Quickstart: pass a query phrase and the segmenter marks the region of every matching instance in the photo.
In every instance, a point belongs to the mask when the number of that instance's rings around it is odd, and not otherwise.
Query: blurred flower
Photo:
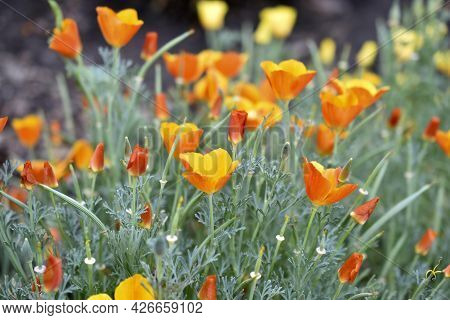
[[[229,125],[228,128],[228,140],[234,145],[236,145],[241,142],[244,136],[245,128],[246,123],[248,114],[244,111],[240,110],[232,110],[231,112]]]
[[[55,164],[50,164],[47,161],[41,160],[26,161],[30,162],[31,168],[31,172],[35,179],[37,183],[45,184],[44,179],[45,181],[45,163],[49,164],[51,168],[54,173],[57,180],[61,179],[65,174],[66,169],[67,165],[66,161],[62,161],[54,163]],[[22,174],[25,169],[25,164],[21,165],[17,167],[17,171]]]
[[[87,300],[112,300],[112,299],[108,294],[104,293],[99,293],[101,294],[96,294],[89,297]]]
[[[73,161],[78,169],[85,170],[89,168],[91,158],[94,152],[93,148],[88,141],[83,139],[78,139],[73,145],[65,161],[69,163]]]
[[[272,127],[276,124],[282,120],[283,113],[280,107],[276,104],[272,102],[268,101],[259,101],[255,103],[245,98],[227,98],[225,101],[225,105],[230,109],[235,108],[236,110],[243,111],[247,112],[248,116],[247,115],[246,128],[249,130],[255,130],[265,120],[264,124],[264,128],[268,128]]]
[[[213,1],[202,0],[197,2],[197,13],[201,24],[204,29],[211,31],[215,31],[220,29],[223,27],[225,15],[227,14],[228,10],[228,6],[225,1],[211,0]]]
[[[223,95],[227,90],[228,84],[228,80],[220,73],[213,69],[209,69],[206,75],[195,84],[194,88],[194,92],[197,99],[207,102],[210,109],[211,110],[210,115],[213,117],[218,117],[220,114],[221,101]],[[218,110],[214,107],[217,107],[217,104],[220,104]]]
[[[0,134],[3,131],[5,126],[6,126],[8,119],[8,117],[6,116],[4,117],[0,117]]]
[[[272,38],[272,34],[271,29],[269,22],[262,20],[259,23],[257,28],[254,33],[254,39],[257,44],[261,45],[265,45],[271,42]]]
[[[180,155],[180,157],[186,169],[182,176],[198,189],[208,194],[212,194],[223,188],[240,162],[238,161],[232,161],[232,159],[226,150],[219,148],[204,155],[197,153],[184,153]]]
[[[30,161],[26,161],[24,165],[24,167],[21,173],[21,186],[26,189],[31,191],[34,184],[38,183],[33,173],[33,171],[32,166]]]
[[[50,292],[57,291],[62,282],[63,278],[62,262],[61,259],[51,255],[47,258],[45,273],[43,274],[44,288],[44,292]]]
[[[329,205],[340,201],[352,193],[352,192],[357,189],[357,184],[343,184],[339,183],[338,178],[342,169],[340,168],[326,169],[319,163],[314,161],[310,162],[305,158],[303,166],[304,176],[304,181],[307,195],[313,204],[318,206]]]
[[[146,229],[150,229],[152,224],[152,210],[150,204],[147,204],[146,203],[144,212],[140,215],[140,219],[139,226]]]
[[[436,134],[439,129],[440,123],[440,118],[435,116],[433,116],[430,120],[428,124],[423,133],[423,139],[430,141],[434,141],[435,139]]]
[[[141,58],[144,60],[149,60],[158,49],[158,33],[156,32],[147,32],[145,36],[145,41],[141,51]]]
[[[200,77],[204,70],[204,64],[202,59],[200,59],[200,56],[191,53],[183,52],[179,53],[181,54],[175,54],[165,53],[163,56],[168,71],[176,80],[186,84],[190,83],[196,80]]]
[[[386,86],[377,89],[374,84],[367,80],[361,79],[352,78],[345,81],[341,81],[337,79],[333,79],[329,82],[328,86],[334,89],[338,94],[342,94],[346,92],[352,92],[358,99],[358,103],[363,109],[367,108],[373,104],[383,96],[390,88]]]
[[[443,271],[446,278],[450,278],[450,263]]]
[[[382,82],[382,81],[381,77],[377,74],[366,69],[362,71],[361,75],[361,79],[367,81],[371,83],[375,86],[379,86]]]
[[[51,141],[53,145],[57,146],[61,145],[63,139],[61,133],[61,126],[59,122],[59,121],[55,121],[57,120],[51,122],[50,127]]]
[[[28,195],[27,191],[26,191],[21,188],[13,187],[9,187],[6,192],[8,194],[17,200],[23,203],[27,202]],[[8,203],[10,208],[16,212],[21,212],[22,210],[23,209],[13,202],[9,200]]]
[[[447,131],[447,132],[439,130],[438,130],[435,136],[436,142],[448,157],[450,157],[450,130]]]
[[[401,114],[402,114],[401,108],[396,107],[396,108],[393,109],[390,116],[388,120],[388,126],[391,128],[395,128],[398,124],[401,118]]]
[[[41,133],[43,122],[41,118],[37,115],[29,115],[23,118],[15,118],[12,122],[12,126],[18,137],[21,144],[29,148],[33,148],[39,140]]]
[[[297,17],[297,10],[289,6],[279,5],[277,6],[264,8],[260,13],[260,19],[268,24],[271,33],[275,38],[284,39],[290,35],[295,24]]]
[[[376,207],[379,201],[379,197],[375,197],[354,209],[350,214],[350,215],[356,223],[360,224],[361,225],[365,224],[372,214]]]
[[[445,50],[447,51],[440,51],[436,52],[433,56],[433,59],[436,69],[448,77],[450,77],[450,50]]]
[[[42,184],[52,188],[57,188],[59,184],[56,176],[50,164],[46,161],[45,163],[44,161],[43,172],[43,180]]]
[[[418,254],[425,256],[427,255],[429,250],[431,247],[437,236],[437,232],[436,232],[430,228],[428,228],[422,237],[419,241],[415,246],[415,252]]]
[[[176,139],[177,135],[181,135],[180,136],[173,155],[178,160],[181,153],[194,152],[197,148],[200,142],[201,137],[203,133],[203,130],[198,128],[195,124],[191,123],[186,123],[179,125],[173,122],[162,122],[160,128],[160,133],[165,147],[168,153],[170,153],[172,146]]]
[[[262,61],[261,66],[269,82],[276,97],[283,100],[290,100],[295,98],[306,86],[314,77],[316,73],[316,71],[307,70],[304,64],[298,61],[292,59],[283,61],[278,64],[271,61]]]
[[[329,155],[333,153],[334,145],[335,134],[333,132],[329,127],[324,124],[320,124],[318,127],[316,143],[317,147],[318,150],[321,155]]]
[[[72,19],[63,19],[62,23],[60,28],[55,28],[53,31],[53,35],[51,39],[50,38],[49,48],[57,52],[62,56],[69,59],[74,59],[80,54],[82,50],[82,46],[76,21]]]
[[[216,275],[210,275],[206,277],[205,281],[200,289],[198,293],[198,298],[201,300],[217,300],[216,276]]]
[[[271,87],[270,82],[267,78],[262,78],[260,84],[259,83],[259,88],[260,96],[261,100],[267,100],[265,101],[275,102],[276,98],[276,97]]]
[[[347,92],[337,95],[331,93],[323,90],[320,94],[320,97],[322,105],[322,114],[325,121],[328,126],[339,131],[340,131],[348,127],[348,125],[362,112],[362,108],[358,102],[357,96],[352,92]]]
[[[325,38],[320,42],[319,49],[319,54],[321,62],[325,65],[330,65],[333,63],[335,56],[336,49],[336,45],[335,41],[331,38]]]
[[[103,143],[99,143],[96,147],[94,152],[90,160],[89,168],[95,173],[96,173],[100,172],[104,170],[104,145]]]
[[[372,66],[375,62],[378,50],[377,42],[373,41],[365,41],[356,56],[356,60],[358,65],[364,68],[368,68]]]
[[[132,153],[128,162],[127,169],[130,176],[134,176],[136,177],[142,175],[146,172],[147,168],[148,160],[148,150],[145,148],[140,147],[139,145],[135,145],[133,149]]]
[[[162,120],[166,120],[170,118],[170,113],[167,105],[166,94],[161,92],[156,94],[155,99],[155,115],[158,119]]]
[[[353,253],[344,263],[338,271],[338,275],[340,283],[353,283],[355,279],[358,274],[363,261],[363,254],[359,253]]]
[[[137,11],[133,9],[125,9],[118,12],[117,13],[107,7],[96,7],[97,15],[97,20],[104,38],[109,45],[118,48],[125,46],[134,36],[143,24],[143,21],[138,19]]]
[[[255,84],[247,82],[239,82],[234,86],[233,91],[234,96],[233,99],[237,99],[244,98],[252,102],[252,103],[256,103],[261,100],[266,100],[261,98],[261,93],[259,89]],[[235,106],[230,106],[231,109]],[[228,102],[230,103],[229,99]],[[270,83],[269,86],[270,88]]]
[[[233,51],[226,52],[220,53],[219,58],[214,62],[213,67],[226,77],[230,78],[234,77],[239,74],[243,67],[247,61],[248,55],[244,53],[240,53]]]
[[[314,125],[315,124],[311,121],[306,121],[294,115],[292,116],[291,117],[291,125],[297,125],[302,131],[303,135],[307,138],[309,138],[313,136],[318,130],[318,126]]]
[[[402,27],[393,31],[392,37],[394,45],[394,52],[397,58],[401,62],[405,62],[413,59],[417,53],[416,52],[422,47],[423,43],[423,38],[417,33],[413,30],[408,30]]]
[[[156,299],[154,291],[150,283],[146,278],[139,274],[136,274],[124,280],[116,287],[114,296],[116,300],[154,300]]]

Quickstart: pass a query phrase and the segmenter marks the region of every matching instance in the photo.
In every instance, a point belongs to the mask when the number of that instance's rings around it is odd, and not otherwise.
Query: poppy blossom
[[[200,142],[201,137],[203,133],[203,130],[198,128],[195,124],[191,123],[186,123],[179,125],[173,122],[161,122],[160,132],[164,145],[169,154],[178,134],[180,136],[174,152],[174,157],[178,160],[180,153],[192,152],[196,150]]]
[[[419,241],[415,246],[415,252],[418,254],[425,256],[427,255],[429,250],[431,247],[437,236],[437,232],[436,232],[430,228],[428,228],[422,237]]]
[[[353,283],[355,279],[358,274],[363,261],[363,254],[359,253],[353,253],[344,263],[338,271],[338,275],[340,283]]]
[[[240,111],[244,111],[248,113],[246,124],[246,129],[250,130],[254,130],[258,128],[261,123],[265,120],[264,125],[265,128],[269,128],[280,122],[282,119],[283,113],[281,108],[276,104],[272,102],[262,100],[255,103],[245,98],[229,98],[225,99],[225,105],[230,109],[234,107],[235,109]]]
[[[260,19],[267,25],[269,29],[271,34],[276,38],[283,39],[287,37],[291,34],[297,18],[297,10],[293,7],[282,5],[277,6],[264,8],[260,13]]]
[[[215,31],[220,29],[223,27],[225,15],[227,14],[228,10],[228,6],[226,2],[217,0],[210,1],[206,1],[202,0],[197,2],[197,12],[199,19],[200,23],[205,30]]]
[[[368,68],[372,66],[374,63],[376,59],[378,51],[378,46],[376,42],[374,41],[365,41],[362,46],[358,52],[356,56],[356,60],[358,65],[364,68]]]
[[[208,194],[212,194],[223,188],[240,162],[236,160],[234,162],[227,151],[219,148],[204,155],[197,153],[184,153],[180,155],[180,157],[186,169],[182,176],[198,189]]]
[[[150,283],[146,278],[139,274],[136,274],[124,280],[116,287],[114,296],[116,300],[155,300],[155,293]]]
[[[303,166],[304,174],[304,181],[307,194],[312,203],[318,206],[329,205],[340,201],[357,189],[357,184],[340,184],[338,180],[340,174],[342,170],[341,168],[334,168],[326,169],[320,164],[314,161],[310,162],[305,158]]]
[[[402,110],[399,108],[398,107],[393,109],[390,116],[388,120],[388,126],[391,128],[395,128],[398,124],[401,118]]]
[[[44,163],[43,178],[43,184],[49,187],[53,188],[57,188],[59,184],[56,176],[51,165],[47,162]]]
[[[85,170],[89,168],[91,158],[92,158],[94,151],[91,145],[88,141],[83,139],[79,139],[73,144],[71,149],[68,155],[65,160],[65,161],[69,163],[73,161],[75,165],[78,169]]]
[[[81,53],[82,49],[82,45],[76,21],[72,19],[64,19],[61,24],[60,28],[55,28],[53,32],[53,36],[50,41],[49,48],[58,53],[62,56],[69,59],[73,59],[77,57]]]
[[[8,117],[0,117],[0,134],[3,131],[5,126],[6,126],[8,119]]]
[[[52,164],[48,163],[47,161],[41,160],[33,160],[27,162],[30,162],[32,175],[33,175],[37,183],[45,184],[45,175],[46,175],[45,171],[46,163],[50,166],[57,180],[61,179],[65,175],[66,171],[67,163],[65,160]],[[17,171],[22,174],[25,168],[25,163],[17,167]]]
[[[447,51],[437,51],[433,56],[433,58],[434,64],[437,70],[448,77],[450,77],[450,63],[449,65],[450,57],[450,50],[445,50]]]
[[[145,36],[145,41],[141,51],[141,58],[144,60],[149,60],[156,52],[158,48],[158,33],[156,32],[147,32]]]
[[[276,97],[282,100],[293,100],[306,86],[314,77],[317,71],[308,70],[302,62],[300,62],[292,59],[283,61],[278,64],[271,61],[265,61],[261,62],[261,66],[267,78]]]
[[[146,203],[144,212],[140,215],[140,220],[139,226],[146,229],[150,229],[150,228],[152,224],[152,210],[150,205]]]
[[[195,84],[194,88],[194,92],[197,99],[207,102],[210,109],[212,115],[217,116],[221,113],[214,109],[214,107],[217,107],[217,102],[221,103],[221,99],[223,94],[227,91],[228,84],[228,80],[220,73],[213,69],[209,69],[206,75]]]
[[[44,292],[50,292],[57,291],[61,284],[63,279],[62,260],[52,255],[47,258],[46,267],[43,275],[44,287]]]
[[[132,153],[128,162],[127,169],[130,176],[138,176],[142,175],[146,172],[147,168],[148,160],[148,149],[140,147],[139,145],[135,145],[133,149]]]
[[[143,21],[138,19],[137,11],[133,9],[125,9],[118,12],[117,13],[107,7],[96,7],[97,15],[97,20],[104,38],[109,45],[118,48],[125,46],[135,35],[143,24]]]
[[[27,189],[28,190],[32,190],[33,185],[34,185],[38,183],[33,173],[33,169],[30,161],[26,161],[28,162],[25,162],[24,167],[21,173],[21,185],[22,187]]]
[[[245,128],[246,123],[248,114],[244,111],[236,110],[232,110],[231,112],[229,125],[228,130],[228,136],[229,142],[230,140],[233,145],[237,145],[240,141],[241,142],[244,136]]]
[[[201,300],[217,300],[216,275],[210,275],[206,277],[205,281],[200,289],[198,293],[198,298]]]
[[[450,157],[450,130],[447,131],[447,132],[439,130],[438,130],[435,136],[436,142],[448,157]]]
[[[226,77],[231,78],[237,76],[242,69],[248,59],[248,55],[244,53],[240,53],[232,51],[224,52],[220,54],[218,59],[214,62],[213,67]]]
[[[112,300],[112,299],[108,294],[104,293],[99,293],[101,294],[96,294],[89,297],[87,300]]]
[[[187,84],[197,80],[201,75],[204,71],[204,64],[202,59],[197,55],[191,53],[183,52],[179,53],[181,54],[175,54],[165,53],[163,56],[168,72],[178,81],[182,82],[183,84]]]
[[[375,197],[354,209],[350,214],[350,215],[356,223],[360,224],[361,225],[365,224],[375,209],[379,201],[379,197]]]
[[[12,126],[18,137],[22,145],[29,148],[33,148],[39,140],[41,134],[43,123],[42,119],[37,115],[29,115],[23,118],[15,118],[12,122]]]
[[[316,143],[317,147],[318,150],[321,155],[329,155],[333,153],[334,145],[335,134],[333,132],[329,127],[324,124],[320,124],[317,131]]]
[[[161,92],[156,94],[155,99],[155,115],[158,119],[162,120],[166,120],[170,118],[170,113],[167,105],[166,94]]]
[[[446,278],[450,278],[450,263],[443,271]]]
[[[439,129],[440,123],[440,118],[435,116],[431,118],[426,127],[423,133],[423,138],[426,140],[430,141],[434,141],[435,139],[436,134]]]
[[[361,113],[362,109],[358,103],[358,99],[356,95],[351,92],[348,92],[336,95],[330,92],[326,91],[321,91],[320,96],[322,107],[322,114],[326,124],[330,127],[339,131],[347,128],[350,123]]]
[[[103,171],[104,167],[104,145],[103,143],[99,143],[96,147],[94,151],[90,160],[89,168],[94,172],[97,173]]]
[[[335,58],[336,46],[336,42],[331,38],[325,38],[320,42],[319,49],[319,55],[321,62],[325,65],[331,65],[333,62]]]

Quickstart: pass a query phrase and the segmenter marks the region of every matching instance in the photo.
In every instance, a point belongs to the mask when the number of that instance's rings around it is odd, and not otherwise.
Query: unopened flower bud
[[[157,256],[163,256],[165,252],[167,247],[167,243],[164,237],[158,237],[154,243],[154,251]]]
[[[31,247],[27,238],[26,237],[22,245],[21,252],[24,259],[26,263],[31,263],[33,259],[33,253],[31,249]]]
[[[282,161],[286,161],[286,160],[289,156],[291,147],[289,142],[286,142],[283,147],[281,157]]]
[[[343,183],[347,181],[350,175],[351,168],[352,162],[352,158],[350,158],[341,171],[338,177],[338,181],[341,183]]]

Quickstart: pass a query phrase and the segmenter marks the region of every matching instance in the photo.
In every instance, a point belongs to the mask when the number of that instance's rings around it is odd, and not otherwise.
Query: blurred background
[[[48,120],[62,119],[60,100],[56,87],[55,78],[58,73],[64,72],[64,66],[60,57],[48,49],[48,33],[53,29],[54,19],[46,0],[0,0],[0,84],[0,115],[22,116],[28,113],[43,110]],[[307,55],[306,40],[311,39],[318,41],[325,37],[331,37],[336,40],[338,47],[349,42],[352,46],[352,53],[356,52],[364,41],[376,38],[375,19],[386,19],[392,0],[303,0],[299,1],[241,0],[227,0],[229,8],[225,23],[226,27],[232,29],[240,29],[243,21],[247,21],[256,27],[259,11],[264,7],[282,4],[293,6],[298,10],[297,24],[289,40],[299,57]],[[61,6],[65,17],[74,18],[78,23],[83,44],[83,53],[91,60],[99,62],[98,47],[106,45],[97,24],[95,6],[108,6],[115,10],[131,7],[138,10],[140,19],[144,20],[144,25],[135,38],[120,53],[134,61],[139,61],[139,55],[146,31],[155,31],[159,32],[159,43],[162,44],[190,28],[194,28],[198,32],[178,47],[190,51],[196,52],[206,48],[205,36],[199,24],[194,0],[67,0],[58,2]],[[6,143],[13,130],[6,130],[0,140],[0,163],[6,158],[13,145]],[[81,100],[76,90],[71,90],[70,94],[75,108],[81,108]],[[411,1],[401,1],[404,5]]]

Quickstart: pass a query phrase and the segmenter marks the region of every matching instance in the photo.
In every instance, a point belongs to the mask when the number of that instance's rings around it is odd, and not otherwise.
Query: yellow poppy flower
[[[320,59],[324,65],[331,65],[333,62],[335,57],[336,45],[335,41],[331,38],[324,38],[320,43],[319,49],[319,53]]]
[[[12,126],[20,141],[22,145],[26,147],[31,148],[35,146],[38,141],[40,137],[43,124],[42,118],[37,115],[29,115],[23,118],[15,118],[12,122]]]
[[[279,6],[263,8],[260,13],[260,17],[261,21],[265,21],[270,28],[271,34],[275,37],[281,39],[288,37],[291,33],[296,21],[297,17],[297,10],[291,6],[277,5]]]
[[[213,31],[221,29],[223,27],[225,15],[227,14],[228,10],[228,4],[224,1],[220,1],[217,0],[213,1],[201,1],[197,2],[197,13],[201,24],[204,29],[207,30]]]
[[[112,300],[112,299],[109,295],[104,293],[100,293],[100,294],[93,295],[88,298],[87,300]]]
[[[178,134],[180,134],[179,140],[175,149],[174,153],[174,157],[178,159],[181,153],[191,152],[195,151],[199,144],[201,137],[203,133],[203,130],[198,128],[195,124],[191,123],[187,123],[180,125],[173,122],[161,122],[160,132],[164,145],[168,153],[170,153],[173,144]]]
[[[146,278],[139,274],[136,274],[124,280],[116,287],[114,297],[115,295],[115,300],[156,300],[154,291],[151,285]]]
[[[377,55],[378,47],[376,42],[374,41],[367,41],[365,42],[364,42],[361,48],[358,52],[356,56],[356,58],[357,64],[364,68],[368,68],[372,66],[374,63]]]

